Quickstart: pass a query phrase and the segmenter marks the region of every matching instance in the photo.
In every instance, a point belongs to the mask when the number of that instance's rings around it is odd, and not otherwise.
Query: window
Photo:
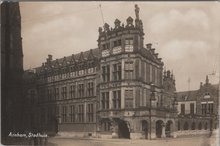
[[[102,94],[101,105],[102,109],[109,109],[109,92],[103,92]]]
[[[117,63],[119,64],[114,64],[113,67],[113,81],[121,80],[121,63]]]
[[[207,106],[206,103],[204,104],[202,104],[202,114],[205,115],[207,110]]]
[[[194,103],[190,103],[190,114],[194,114]]]
[[[133,108],[133,90],[125,90],[125,108]]]
[[[84,105],[78,105],[78,122],[84,122]]]
[[[76,106],[72,105],[70,107],[71,111],[70,112],[70,118],[71,122],[75,122],[75,107]]]
[[[213,103],[208,103],[208,109],[207,113],[212,114],[213,114]]]
[[[68,107],[64,106],[62,108],[62,123],[68,122],[67,121],[67,108]]]
[[[62,87],[61,92],[62,99],[66,99],[67,97],[67,87]]]
[[[78,87],[79,98],[82,97],[84,97],[84,84],[79,84]]]
[[[125,62],[125,79],[133,79],[133,77],[134,67],[133,62]]]
[[[87,111],[88,118],[88,122],[93,122],[94,120],[93,116],[94,118],[94,115],[93,104],[88,104]]]
[[[185,114],[185,104],[181,104],[181,114]]]
[[[132,52],[133,50],[133,38],[126,38],[125,41],[125,51],[128,52]]]
[[[121,45],[121,40],[117,40],[112,43],[114,43],[114,47],[122,46]]]
[[[113,100],[112,98],[113,102],[113,108],[116,109],[121,108],[121,91],[120,90],[118,91],[113,91]]]
[[[107,43],[102,45],[103,50],[109,49],[110,47],[110,43]]]
[[[121,40],[118,40],[114,41],[114,42],[113,46],[114,44],[112,51],[113,54],[116,54],[121,53],[122,50],[121,45]]]
[[[88,85],[87,89],[88,91],[88,96],[91,96],[89,97],[94,96],[94,83],[93,82],[89,82]]]
[[[55,99],[59,100],[59,88],[55,88]]]
[[[76,89],[75,85],[71,85],[70,88],[70,98],[74,98],[75,96],[75,87]]]
[[[205,99],[210,98],[210,93],[208,92],[207,91],[204,95],[204,97]]]
[[[107,66],[103,66],[102,69],[102,76],[103,82],[111,81],[110,80],[110,67],[108,64]]]

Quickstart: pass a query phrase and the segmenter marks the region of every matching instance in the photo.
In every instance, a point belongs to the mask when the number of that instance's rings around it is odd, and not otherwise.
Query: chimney
[[[52,61],[52,55],[49,54],[48,57],[48,61]]]
[[[200,88],[204,85],[202,84],[204,83],[200,82]]]
[[[147,49],[149,49],[150,50],[152,46],[152,45],[153,44],[150,43],[146,44]]]

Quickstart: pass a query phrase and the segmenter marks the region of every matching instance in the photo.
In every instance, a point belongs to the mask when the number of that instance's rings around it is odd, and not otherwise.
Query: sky
[[[24,59],[24,69],[28,69],[40,66],[46,61],[48,54],[53,55],[53,59],[61,58],[67,56],[94,48],[97,48],[98,28],[103,26],[103,21],[114,27],[114,19],[119,19],[122,23],[126,23],[126,19],[130,16],[135,19],[134,4],[138,4],[140,8],[140,19],[142,19],[145,33],[144,44],[151,43],[161,58],[165,65],[166,70],[171,70],[175,76],[177,91],[195,90],[199,88],[200,82],[205,82],[206,75],[208,75],[211,83],[215,84],[218,83],[220,60],[220,18],[218,14],[220,14],[220,6],[219,2],[149,2],[87,2],[20,2],[20,6],[22,23],[22,35]],[[209,75],[215,71],[217,75]],[[101,9],[103,14],[102,20]]]

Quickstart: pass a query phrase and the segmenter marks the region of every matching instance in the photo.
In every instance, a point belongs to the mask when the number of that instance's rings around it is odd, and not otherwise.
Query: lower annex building
[[[219,86],[218,84],[212,85],[209,81],[208,76],[206,76],[205,85],[201,82],[198,90],[179,92],[177,92],[178,114],[178,118],[177,131],[178,135],[209,134],[216,130],[218,128],[219,120],[218,112],[219,102]]]
[[[26,71],[24,76],[26,96],[28,102],[26,114],[30,122],[28,125],[31,130],[36,131],[45,131],[49,133],[57,133],[63,135],[67,134],[69,135],[94,136],[114,138],[143,138],[150,139],[175,136],[177,121],[177,111],[174,93],[175,91],[175,80],[173,74],[169,71],[163,71],[164,64],[150,43],[144,46],[144,34],[142,21],[139,17],[139,7],[135,4],[135,12],[136,18],[128,17],[124,26],[117,18],[113,29],[105,22],[104,29],[99,27],[98,48],[90,50],[59,59],[53,60],[52,55],[49,55],[45,63],[31,71]]]

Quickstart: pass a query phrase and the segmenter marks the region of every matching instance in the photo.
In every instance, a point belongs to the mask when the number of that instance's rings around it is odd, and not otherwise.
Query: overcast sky
[[[198,89],[200,82],[205,82],[205,76],[215,71],[219,72],[220,32],[220,21],[219,17],[220,11],[219,2],[137,2],[140,8],[140,17],[143,21],[145,36],[145,43],[152,43],[161,58],[164,61],[166,69],[172,70],[176,78],[176,86],[178,91],[188,90],[189,86],[188,81],[190,77],[190,90]],[[99,6],[101,3],[104,19],[110,26],[114,27],[114,21],[117,17],[124,24],[129,16],[135,17],[134,6],[135,2],[20,2],[22,21],[23,53],[24,51],[24,68],[27,69],[40,66],[46,59],[48,54],[53,55],[53,59],[60,58],[91,49],[97,47],[98,31],[98,27],[103,26],[103,23]],[[210,76],[210,82],[214,83],[218,83],[218,76]]]

